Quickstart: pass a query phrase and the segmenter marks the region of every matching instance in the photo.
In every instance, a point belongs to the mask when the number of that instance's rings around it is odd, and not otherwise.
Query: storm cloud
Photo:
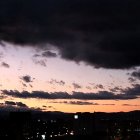
[[[133,67],[140,65],[140,59],[139,55],[140,49],[140,21],[139,17],[140,9],[140,2],[136,0],[105,0],[66,0],[24,0],[20,1],[16,0],[0,0],[0,41],[4,41],[15,44],[23,46],[29,45],[35,47],[41,47],[46,50],[48,45],[43,44],[50,44],[56,47],[60,54],[61,58],[78,62],[82,61],[97,68],[104,68],[121,69]]]

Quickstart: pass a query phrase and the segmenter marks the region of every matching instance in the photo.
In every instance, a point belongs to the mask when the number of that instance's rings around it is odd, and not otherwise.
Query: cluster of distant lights
[[[74,135],[74,131],[69,131],[68,128],[64,127],[62,127],[66,129],[66,133],[61,134],[61,132],[58,132],[58,134],[52,134],[55,132],[51,132],[53,133],[49,136],[52,137],[57,137],[70,135]]]
[[[69,133],[69,131],[66,127],[67,131],[67,132],[63,134],[62,134],[59,132],[58,134],[54,134],[53,136],[53,131],[51,136],[50,134],[50,138],[54,137],[58,137],[70,135],[73,136],[74,135],[74,131],[70,131]],[[44,134],[42,135],[41,136],[42,140],[45,140],[46,139],[46,135]],[[78,119],[78,115],[74,115],[74,119],[78,120],[76,119]],[[51,120],[51,123],[56,122],[55,120]],[[37,133],[37,137],[38,135],[40,133]],[[40,120],[37,121],[40,122]]]
[[[46,139],[46,136],[45,135],[41,135],[41,139],[44,140]],[[30,140],[30,138],[26,138],[29,140]],[[32,136],[31,139],[33,138]]]
[[[54,134],[54,132],[51,132],[53,133],[49,136],[50,138],[56,137],[67,136],[71,135],[72,137],[74,135],[74,131],[69,131],[68,128],[64,127],[66,130],[66,132],[62,134],[60,133],[62,132],[58,132],[58,134]],[[43,133],[45,134],[41,134],[38,132],[37,131],[36,136],[37,138],[41,137],[41,140],[46,140],[46,137],[48,137],[46,132]],[[74,115],[74,119],[76,120],[80,117],[77,115],[78,114]],[[32,137],[27,137],[27,140],[33,139],[33,135]],[[51,120],[51,123],[55,123],[57,121],[55,120]],[[39,122],[41,122],[40,118],[38,121]],[[43,123],[44,125],[47,123]]]
[[[69,133],[67,132],[63,134],[58,133],[60,134],[50,135],[50,139],[52,137],[65,136],[70,135],[74,135],[74,132],[72,131]]]
[[[54,134],[54,132],[51,132],[53,133],[49,136],[50,138],[55,137],[68,136],[69,135],[73,136],[74,135],[74,131],[69,131],[68,128],[64,127],[62,127],[66,129],[66,133],[61,134],[61,132],[58,132],[58,134]],[[46,131],[45,134],[42,134],[41,137],[42,140],[45,140],[46,138]],[[56,120],[51,120],[51,123],[56,123]],[[37,137],[39,137],[40,135],[38,131],[37,133]],[[77,118],[75,119],[78,119],[78,115],[73,116]],[[39,122],[41,122],[40,118],[38,121]],[[42,123],[45,124],[47,123]]]
[[[53,134],[53,131],[52,134],[51,133],[50,138],[55,137],[65,136],[70,135],[74,135],[74,132],[72,131],[68,132],[68,130],[66,133],[62,134],[60,132],[57,134]],[[42,134],[41,136],[42,140],[45,140],[46,138],[46,134]],[[39,137],[39,131],[37,134],[37,137]]]
[[[61,132],[58,132],[58,134],[54,134],[54,132],[52,132],[49,136],[50,138],[57,137],[74,135],[74,131],[67,130],[69,129],[66,127],[62,127],[66,129],[66,132],[62,134]],[[45,134],[47,133],[45,131],[44,134],[39,134],[39,132],[37,132],[37,137],[40,137],[41,135],[41,140],[46,140],[46,137],[49,137]],[[127,129],[128,133],[130,131],[140,132],[140,128],[137,128],[133,130],[129,129]],[[120,133],[121,135],[121,129],[119,129],[121,128],[117,129],[117,132],[118,136],[122,137],[121,136]],[[78,120],[79,118],[78,114],[75,114],[74,117],[75,120]],[[116,139],[119,137],[116,136],[111,136],[112,138]],[[51,120],[51,123],[55,123],[57,121],[55,120]],[[130,127],[132,125],[130,121]],[[117,123],[115,123],[115,126],[117,126]],[[39,123],[41,120],[38,120]],[[47,123],[42,123],[45,124]],[[84,130],[86,129],[85,127]]]
[[[63,136],[72,135],[70,136],[74,135],[74,132],[72,131],[69,132],[68,130],[66,133],[62,134],[60,132],[57,134],[53,134],[53,131],[52,134],[51,133],[50,138],[55,137],[59,137]],[[41,139],[41,140],[45,140],[46,138],[46,131],[45,134],[41,134],[40,136],[39,132],[37,132],[37,138],[41,136]],[[29,140],[33,138],[34,137],[28,137],[27,139]]]
[[[120,129],[116,129],[117,135],[113,136],[111,136],[109,137],[115,140],[121,139],[122,138],[121,133],[121,129],[119,128]],[[130,132],[139,132],[138,134],[140,135],[140,128],[135,128],[137,129],[128,129],[125,131]],[[131,126],[132,124],[133,123],[128,124]],[[118,123],[115,123],[115,127],[117,124]],[[128,139],[130,137],[128,134]],[[139,123],[139,120],[138,121]]]

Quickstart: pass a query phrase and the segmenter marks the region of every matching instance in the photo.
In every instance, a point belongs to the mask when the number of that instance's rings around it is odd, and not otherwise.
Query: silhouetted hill
[[[134,110],[136,111],[124,112],[115,112],[111,113],[101,112],[94,112],[94,117],[97,119],[112,120],[135,120],[140,119],[140,110]],[[35,111],[31,111],[32,118],[35,119],[48,120],[53,119],[51,120],[58,119],[73,119],[73,117],[75,113],[67,113],[55,111],[54,112],[48,111],[49,112]],[[7,119],[9,117],[9,113],[11,112],[7,111],[2,111],[4,110],[0,111],[0,119]]]

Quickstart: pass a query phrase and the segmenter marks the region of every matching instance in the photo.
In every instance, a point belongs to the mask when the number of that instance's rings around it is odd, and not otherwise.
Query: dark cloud
[[[75,89],[79,89],[83,87],[77,83],[72,83],[72,84],[74,88]]]
[[[36,79],[31,77],[32,76],[26,75],[19,78],[23,81],[20,81],[24,88],[29,87],[33,88],[32,84],[31,83]]]
[[[32,80],[31,76],[27,75],[23,76],[20,78],[20,79],[24,81],[25,83],[29,83],[33,81]],[[26,86],[25,84],[24,86]]]
[[[116,104],[101,104],[92,102],[82,101],[52,101],[54,102],[50,102],[53,103],[65,104],[78,105],[99,105],[106,106],[110,105],[111,106]]]
[[[140,106],[140,105],[128,104],[122,104],[122,106]]]
[[[130,77],[128,79],[130,83],[132,83],[136,82],[136,78]]]
[[[5,99],[7,97],[4,95],[0,95],[0,99]]]
[[[29,107],[25,104],[21,102],[7,101],[4,102],[6,103],[1,103],[0,106],[0,111],[41,111],[43,110],[39,108],[35,108],[33,107],[31,108]]]
[[[54,103],[65,104],[78,105],[100,105],[97,103],[90,102],[82,101],[58,101],[60,102],[56,101],[54,101],[50,103]]]
[[[5,104],[8,105],[16,105],[16,103],[12,101],[5,101]]]
[[[36,57],[34,58],[39,57],[42,55],[38,54],[34,54],[33,57]]]
[[[42,56],[45,57],[57,57],[57,54],[53,52],[49,51],[46,51],[42,53]]]
[[[32,88],[34,87],[30,84],[28,85]]]
[[[98,84],[94,87],[97,89],[104,89],[104,86],[100,84]]]
[[[124,92],[126,95],[131,96],[140,96],[140,84],[133,84],[132,86],[134,87],[129,87],[121,91]]]
[[[55,110],[57,109],[52,106],[48,106],[44,105],[41,107],[45,108],[42,110],[51,109]]]
[[[21,102],[16,102],[16,105],[19,107],[29,107],[27,105]]]
[[[21,84],[25,87],[27,87],[27,85],[23,83]]]
[[[77,105],[98,105],[98,103],[87,102],[77,101],[72,101],[68,102],[68,104]]]
[[[53,57],[57,57],[57,53],[53,52],[49,50],[47,50],[39,54],[35,54],[34,53],[33,58],[46,57],[48,58],[51,57],[49,58]]]
[[[138,70],[134,71],[128,75],[130,75],[132,76],[128,79],[133,82],[136,80],[140,80],[140,69],[136,69]]]
[[[63,86],[65,85],[65,82],[63,80],[59,80],[61,81],[54,79],[50,79],[52,80],[48,81],[48,83],[53,85],[56,84]]]
[[[54,110],[56,110],[56,108],[52,106],[47,106],[47,108],[49,108],[50,110],[50,108]]]
[[[1,47],[5,47],[6,46],[4,42],[2,41],[0,41],[0,43]]]
[[[89,86],[87,86],[85,87],[89,90],[93,89]]]
[[[2,66],[6,68],[10,68],[10,65],[4,62],[2,62],[1,65]]]
[[[32,59],[35,64],[40,65],[44,67],[46,67],[47,66],[46,61],[48,60],[44,59],[39,59],[41,60],[35,59],[34,58]]]
[[[103,104],[101,105],[108,106],[108,105],[111,106],[116,105],[114,104]]]
[[[10,105],[19,107],[23,107],[27,108],[29,107],[25,104],[21,102],[17,102],[9,101],[5,101],[5,105]]]
[[[45,48],[45,45],[41,45],[47,43],[54,45],[59,50],[61,57],[68,60],[72,60],[78,62],[83,61],[98,68],[102,67],[105,68],[121,69],[128,68],[140,65],[140,59],[139,55],[140,49],[140,21],[139,17],[140,9],[140,2],[136,0],[105,0],[66,0],[26,0],[22,1],[12,0],[0,0],[0,40],[13,43],[22,45],[24,46],[29,45],[41,47]],[[46,47],[47,50],[47,44]]]
[[[134,87],[130,89],[125,89],[123,94],[115,94],[112,92],[104,91],[100,91],[97,93],[91,93],[75,92],[71,93],[73,94],[69,94],[66,92],[56,92],[50,93],[42,91],[32,91],[31,93],[27,91],[23,91],[21,92],[14,90],[1,90],[2,92],[1,94],[6,96],[10,96],[18,98],[30,98],[47,99],[71,99],[88,100],[120,100],[137,99],[140,94],[140,85],[137,90],[137,87]]]
[[[91,102],[87,102],[77,101],[70,101],[66,104],[79,105],[92,105],[95,104]]]
[[[113,92],[118,92],[122,91],[122,87],[113,87],[115,88],[110,88],[110,91]]]
[[[30,108],[26,106],[27,107],[23,107],[12,105],[4,104],[0,104],[0,111],[11,111],[9,112],[14,111],[43,111],[39,108]]]

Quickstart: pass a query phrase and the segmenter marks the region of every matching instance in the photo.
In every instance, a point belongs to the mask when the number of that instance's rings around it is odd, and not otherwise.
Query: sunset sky
[[[28,110],[56,111],[69,112],[92,112],[96,111],[113,112],[139,110],[140,108],[140,28],[139,11],[140,1],[114,0],[57,0],[1,0],[0,3],[0,109],[9,110],[19,109]]]

